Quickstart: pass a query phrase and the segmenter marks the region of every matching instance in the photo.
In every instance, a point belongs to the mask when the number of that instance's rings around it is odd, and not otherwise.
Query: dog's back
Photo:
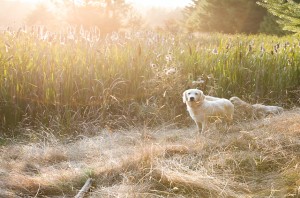
[[[273,115],[282,113],[284,109],[282,107],[276,106],[271,106],[259,104],[256,104],[252,105],[254,109],[255,113],[261,116],[268,115]]]
[[[235,97],[231,97],[230,100],[233,104],[235,109],[234,115],[234,119],[236,120],[240,120],[253,119],[254,117],[253,106],[250,104],[244,101],[238,97],[234,96]]]
[[[205,100],[203,104],[203,108],[206,109],[207,114],[208,116],[212,116],[229,119],[232,119],[234,111],[234,106],[229,100],[222,98],[221,98],[217,100]]]

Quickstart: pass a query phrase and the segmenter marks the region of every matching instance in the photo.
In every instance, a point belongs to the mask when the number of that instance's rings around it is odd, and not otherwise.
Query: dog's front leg
[[[199,135],[200,134],[202,133],[202,129],[203,125],[201,122],[196,122],[197,127]]]
[[[202,127],[201,134],[205,134],[204,133],[206,130],[206,122],[208,121],[204,120],[202,123]]]

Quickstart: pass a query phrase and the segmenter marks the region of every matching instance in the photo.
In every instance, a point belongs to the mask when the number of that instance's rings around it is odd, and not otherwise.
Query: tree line
[[[300,0],[228,0],[224,1],[216,0],[193,0],[192,4],[185,9],[186,17],[185,25],[189,31],[202,31],[213,32],[236,33],[254,34],[259,33],[282,35],[294,32],[299,32],[300,20],[300,5],[299,7]]]
[[[233,34],[237,33],[254,34],[260,33],[276,35],[283,35],[293,33],[298,33],[300,30],[300,0],[192,0],[191,4],[182,9],[178,14],[182,13],[183,17],[171,18],[165,20],[164,25],[161,30],[175,32],[182,31],[189,32],[219,32]],[[74,25],[79,25],[87,28],[96,26],[100,28],[101,32],[104,34],[125,29],[132,29],[136,30],[144,28],[148,28],[145,24],[142,16],[131,8],[133,7],[124,1],[126,0],[84,0],[82,4],[77,4],[72,0],[52,0],[55,6],[65,12],[63,19],[59,18],[52,13],[43,5],[39,5],[27,18],[27,25],[41,25],[46,24],[54,26],[58,24],[57,21],[63,21],[67,24]]]

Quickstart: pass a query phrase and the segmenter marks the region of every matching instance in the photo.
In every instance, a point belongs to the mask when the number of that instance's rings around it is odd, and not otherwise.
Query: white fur
[[[249,118],[253,118],[255,115],[254,116],[254,111],[252,105],[246,102],[235,96],[233,97],[231,97],[230,100],[233,103],[235,110],[234,120],[235,119],[241,120],[240,119],[244,120]]]
[[[276,106],[269,106],[261,104],[255,104],[251,106],[253,107],[255,114],[259,117],[263,117],[267,115],[271,115],[280,114],[282,113],[284,109],[282,107]]]
[[[187,105],[187,109],[191,117],[195,122],[198,128],[199,132],[203,133],[206,129],[206,126],[208,122],[212,119],[224,119],[228,121],[231,121],[233,117],[234,110],[234,106],[229,100],[222,98],[218,98],[209,96],[205,96],[201,90],[195,89],[189,89],[183,92],[183,102]],[[200,129],[200,125],[202,125],[201,130]]]
[[[282,113],[284,109],[282,107],[276,106],[271,106],[260,104],[254,104],[252,105],[244,101],[239,98],[234,96],[235,97],[230,98],[230,100],[234,105],[235,110],[235,114],[240,118],[261,118],[271,114],[272,115],[278,114]]]

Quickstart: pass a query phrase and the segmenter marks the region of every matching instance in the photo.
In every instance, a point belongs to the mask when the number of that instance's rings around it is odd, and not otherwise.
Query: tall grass
[[[298,102],[300,91],[300,42],[298,37],[289,36],[280,38],[271,36],[224,35],[220,34],[206,35],[178,35],[160,34],[152,32],[116,33],[102,37],[98,28],[87,31],[77,28],[69,28],[59,33],[52,33],[42,28],[34,28],[30,30],[23,28],[15,32],[8,29],[0,34],[0,121],[5,128],[15,126],[20,123],[31,125],[39,124],[61,126],[65,128],[66,132],[75,131],[76,126],[88,122],[94,122],[105,127],[126,127],[133,124],[156,125],[163,123],[177,123],[184,120],[182,114],[185,110],[181,103],[181,92],[188,87],[197,87],[203,89],[205,93],[225,97],[236,95],[253,102],[264,102],[288,105]]]

